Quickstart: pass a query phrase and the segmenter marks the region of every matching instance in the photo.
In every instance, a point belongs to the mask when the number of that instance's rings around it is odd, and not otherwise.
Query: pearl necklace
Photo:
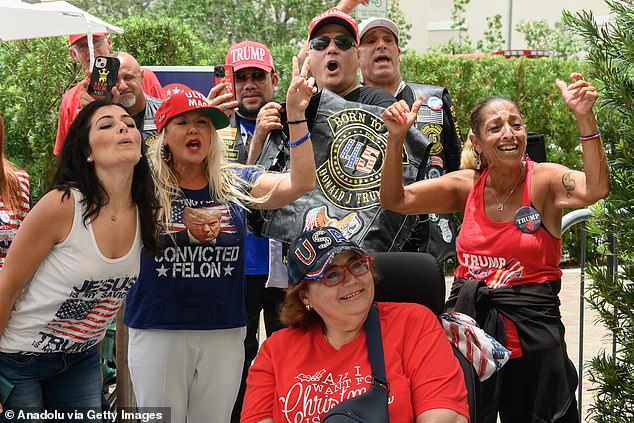
[[[520,174],[515,183],[513,187],[510,191],[506,196],[502,202],[499,201],[495,193],[495,190],[492,185],[491,179],[489,173],[487,180],[492,191],[492,193],[496,202],[498,203],[496,208],[498,212],[502,212],[504,209],[504,205],[506,202],[514,192],[518,185],[523,175],[524,171],[523,165]]]

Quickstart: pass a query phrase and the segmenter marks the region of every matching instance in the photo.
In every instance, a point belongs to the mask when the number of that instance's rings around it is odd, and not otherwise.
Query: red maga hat
[[[165,99],[157,111],[155,117],[155,121],[158,132],[161,132],[169,120],[181,114],[195,110],[201,110],[208,114],[215,128],[220,129],[229,125],[229,117],[218,107],[209,105],[206,97],[200,92],[193,90],[185,90],[171,95]]]
[[[323,26],[329,24],[335,24],[340,25],[347,29],[356,41],[357,45],[359,45],[360,40],[359,40],[358,25],[355,19],[349,15],[336,8],[332,8],[319,14],[310,21],[309,30],[309,40],[313,39],[316,32]]]
[[[260,43],[252,41],[244,41],[230,47],[226,59],[226,64],[232,65],[235,71],[245,68],[252,67],[258,68],[268,72],[274,71],[274,65],[272,57],[267,47]]]

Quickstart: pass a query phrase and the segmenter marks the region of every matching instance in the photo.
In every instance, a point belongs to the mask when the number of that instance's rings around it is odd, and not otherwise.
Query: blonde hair
[[[477,152],[471,141],[471,137],[474,133],[470,129],[466,141],[463,145],[462,150],[460,164],[460,169],[469,169],[482,171],[488,167],[485,157]],[[476,164],[479,156],[481,163],[479,169]]]
[[[235,204],[243,208],[259,206],[269,198],[270,194],[259,198],[251,196],[249,192],[253,184],[239,178],[235,171],[248,167],[240,164],[231,164],[226,161],[224,153],[224,146],[214,127],[211,123],[211,141],[209,151],[202,164],[209,183],[209,191],[212,198],[222,204],[228,206]],[[182,197],[182,192],[179,186],[177,177],[173,169],[173,158],[168,162],[163,160],[161,151],[165,137],[167,124],[155,142],[149,147],[148,156],[152,165],[160,205],[159,220],[168,228],[172,227],[172,203]]]

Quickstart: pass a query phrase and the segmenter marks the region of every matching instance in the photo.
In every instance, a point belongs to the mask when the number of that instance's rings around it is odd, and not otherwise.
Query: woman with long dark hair
[[[0,275],[0,374],[14,387],[3,407],[14,409],[46,409],[89,407],[101,409],[101,372],[97,347],[138,275],[142,245],[153,251],[157,246],[156,213],[158,209],[151,172],[141,146],[141,135],[128,111],[122,106],[106,101],[96,101],[83,108],[70,128],[53,182],[53,189],[43,197],[28,215],[14,240]]]

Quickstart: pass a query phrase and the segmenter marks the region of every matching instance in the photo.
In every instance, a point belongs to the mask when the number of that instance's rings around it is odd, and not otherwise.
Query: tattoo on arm
[[[572,176],[572,172],[568,172],[562,176],[562,183],[566,191],[566,194],[567,198],[571,198],[573,192],[575,188],[575,181]]]

